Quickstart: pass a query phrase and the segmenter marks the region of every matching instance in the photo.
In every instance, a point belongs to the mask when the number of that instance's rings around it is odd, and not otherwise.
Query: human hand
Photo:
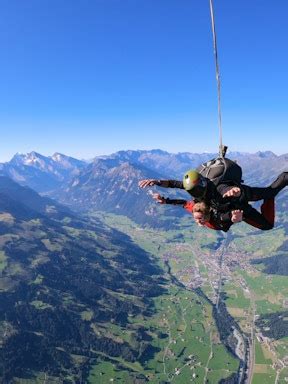
[[[231,221],[234,223],[241,222],[243,219],[243,211],[241,210],[233,210],[231,213]]]
[[[145,180],[141,180],[138,182],[138,186],[141,188],[144,188],[156,185],[158,181],[159,180],[149,179],[143,179]]]
[[[241,193],[241,189],[238,187],[233,187],[228,190],[228,191],[223,194],[223,197],[239,197]]]
[[[166,199],[164,197],[157,193],[153,194],[152,193],[152,197],[156,202],[160,204],[164,204],[166,203]]]

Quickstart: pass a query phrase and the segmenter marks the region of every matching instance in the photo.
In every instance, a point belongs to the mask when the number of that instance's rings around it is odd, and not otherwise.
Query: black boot
[[[270,186],[271,189],[277,190],[277,193],[281,191],[282,189],[288,185],[288,172],[282,172],[278,177]]]

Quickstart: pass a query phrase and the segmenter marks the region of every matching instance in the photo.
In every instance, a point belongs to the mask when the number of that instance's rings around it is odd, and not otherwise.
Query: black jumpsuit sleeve
[[[187,200],[181,199],[174,199],[166,198],[165,200],[165,204],[177,205],[181,205],[184,206],[187,202]]]
[[[231,222],[231,212],[229,212],[231,211],[219,214],[219,218],[221,222],[226,223]]]
[[[237,187],[240,188],[240,196],[236,197],[228,197],[226,198],[231,200],[229,201],[237,202],[239,206],[239,204],[244,204],[248,202],[247,197],[245,191],[245,187],[244,189],[242,185],[232,185],[224,184],[220,184],[217,186],[217,190],[220,194],[222,196],[233,187]]]
[[[174,180],[168,180],[168,188],[175,188],[184,189],[184,186],[182,181]]]

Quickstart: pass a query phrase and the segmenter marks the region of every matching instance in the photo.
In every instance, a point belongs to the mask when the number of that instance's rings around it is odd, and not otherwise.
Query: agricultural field
[[[274,313],[286,313],[288,305],[288,285],[287,276],[265,272],[271,265],[264,262],[270,257],[276,257],[287,237],[287,229],[283,227],[276,228],[273,232],[257,232],[243,224],[236,226],[228,237],[220,233],[191,225],[191,218],[183,217],[183,226],[179,224],[179,228],[165,231],[141,228],[125,217],[110,215],[101,216],[97,214],[106,224],[127,234],[142,248],[151,253],[171,280],[171,284],[167,298],[159,298],[155,320],[157,325],[164,325],[163,332],[168,334],[173,343],[169,343],[168,352],[166,342],[159,341],[157,346],[160,350],[155,361],[149,361],[145,365],[145,372],[153,382],[157,383],[168,379],[172,382],[187,383],[189,377],[200,384],[204,378],[210,382],[215,383],[237,371],[240,362],[229,353],[221,341],[211,310],[211,303],[217,303],[220,291],[228,311],[238,324],[241,330],[253,340],[250,366],[252,370],[253,383],[274,383],[277,377],[278,383],[287,382],[288,375],[285,366],[288,356],[288,346],[287,337],[281,337],[276,340],[265,336],[265,330],[261,329],[259,319]],[[196,376],[187,373],[185,362],[188,355],[197,355],[200,366],[194,365]],[[197,286],[201,288],[208,301],[199,298],[195,293]],[[151,371],[160,372],[156,379],[151,376]],[[180,335],[175,341],[176,335]],[[286,321],[284,316],[284,326]]]

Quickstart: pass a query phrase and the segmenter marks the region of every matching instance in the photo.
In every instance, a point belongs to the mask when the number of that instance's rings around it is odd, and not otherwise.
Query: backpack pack
[[[234,185],[240,184],[243,182],[242,177],[242,170],[240,166],[236,162],[224,157],[218,157],[200,165],[197,170],[201,175],[211,180],[216,186],[224,182],[228,184],[230,183]]]

